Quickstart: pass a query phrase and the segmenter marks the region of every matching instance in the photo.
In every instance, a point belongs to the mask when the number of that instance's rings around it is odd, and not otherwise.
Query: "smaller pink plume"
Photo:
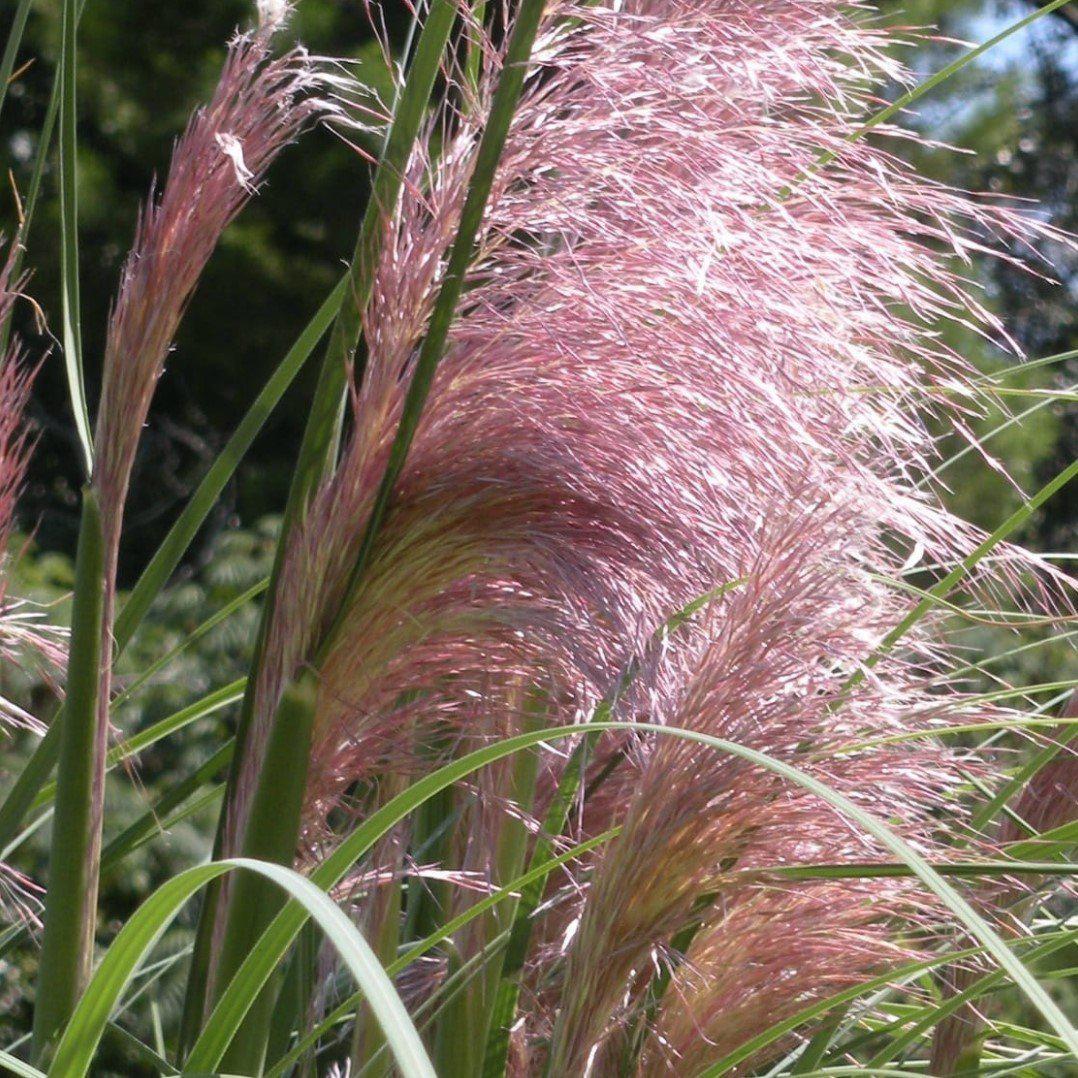
[[[14,539],[17,505],[24,483],[33,443],[24,415],[36,370],[26,363],[19,343],[15,340],[0,359],[0,662],[19,668],[29,662],[39,665],[47,678],[62,665],[63,649],[59,631],[46,625],[32,605],[9,595],[8,587],[14,554],[10,548]],[[0,328],[7,326],[24,280],[12,280],[12,274],[16,250],[13,246],[0,268]],[[42,732],[42,725],[21,707],[0,696],[0,723]]]
[[[183,314],[203,270],[226,227],[248,201],[273,159],[307,124],[331,107],[317,95],[321,81],[305,51],[297,48],[278,58],[271,58],[272,38],[282,19],[266,17],[258,30],[234,38],[212,101],[196,112],[175,148],[163,192],[144,206],[109,324],[96,437],[95,482],[101,492],[107,529],[117,530],[137,444],[154,390]]]
[[[23,669],[35,665],[48,680],[63,660],[62,633],[46,624],[31,604],[10,596],[9,581],[15,555],[11,548],[14,539],[16,507],[23,487],[33,441],[24,419],[35,370],[25,363],[20,345],[14,341],[0,358],[0,670]],[[0,914],[8,921],[36,924],[40,905],[37,886],[20,873],[0,861]],[[0,331],[7,327],[24,281],[12,279],[16,249],[12,246],[0,267]],[[20,705],[0,695],[0,726],[43,733],[43,725]]]

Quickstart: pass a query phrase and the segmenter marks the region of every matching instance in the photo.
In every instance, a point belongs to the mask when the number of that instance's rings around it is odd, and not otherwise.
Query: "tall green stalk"
[[[50,1042],[73,1011],[88,976],[94,932],[93,883],[97,868],[92,862],[94,766],[104,603],[104,542],[97,494],[90,488],[85,489],[77,554],[66,700],[59,736],[59,757],[55,815],[53,824],[43,944],[37,982],[33,1034],[33,1057],[42,1058]]]
[[[243,846],[243,856],[290,866],[294,855],[306,785],[306,763],[310,750],[316,691],[315,678],[308,671],[286,688],[276,715],[260,775],[261,781],[253,800]],[[236,878],[218,964],[218,975],[226,984],[239,968],[247,954],[284,903],[284,895],[268,879],[242,873]],[[226,1073],[259,1074],[262,1068],[276,985],[272,984],[264,990],[252,1008],[221,1064]]]
[[[362,319],[373,282],[373,272],[381,251],[385,221],[397,205],[406,166],[424,118],[457,11],[453,0],[434,0],[422,30],[405,85],[398,100],[391,127],[374,180],[349,271],[350,297],[346,297],[337,315],[320,373],[292,480],[251,666],[250,686],[255,686],[270,625],[276,612],[277,584],[284,552],[292,528],[304,512],[312,494],[336,461],[350,361],[359,343]],[[187,988],[181,1034],[181,1051],[193,1042],[202,1022],[212,961],[211,944],[221,892],[219,885],[211,885],[206,892]],[[228,786],[215,841],[215,854],[222,853],[228,814],[245,759],[245,749],[253,714],[253,690],[246,694],[240,716]],[[362,377],[362,362],[357,360],[356,377]]]
[[[336,635],[350,599],[362,575],[397,478],[406,458],[455,314],[496,170],[522,89],[544,6],[543,0],[525,0],[517,14],[490,113],[477,152],[475,164],[446,271],[415,368],[385,472],[360,547],[360,551],[336,619],[315,658],[317,662]],[[354,278],[361,286],[355,307],[345,304],[334,331],[319,387],[318,429],[335,444],[346,371],[345,356],[334,357],[335,348],[344,343],[350,325],[358,335],[381,244],[383,215],[395,207],[402,175],[386,175],[391,155],[400,155],[398,165],[402,168],[411,150],[433,86],[433,79],[456,14],[440,3],[431,10],[419,40],[413,71],[422,63],[434,68],[424,72],[425,91],[421,100],[411,78],[402,95],[362,228],[353,267]],[[292,490],[302,489],[306,500],[327,467],[302,451]],[[249,1062],[264,1043],[268,1030],[266,1022],[255,1017],[250,1023],[249,1043],[238,1051],[240,1060]],[[298,835],[298,822],[287,836],[291,823],[278,814],[260,824],[275,831],[274,837],[257,840],[279,844],[288,836],[294,847]],[[205,923],[207,911],[216,918],[215,902],[207,902],[200,942],[207,963],[211,928]],[[246,730],[241,724],[232,774],[239,776]],[[272,597],[267,604],[260,642],[264,642],[273,607]],[[292,766],[306,774],[306,760],[293,756]],[[304,448],[318,440],[309,425]],[[331,409],[329,395],[338,384],[341,391]],[[278,568],[284,546],[283,537],[277,553]],[[397,136],[398,123],[407,129]],[[226,928],[225,953],[230,949]],[[249,705],[244,718],[251,723]],[[390,187],[393,200],[385,197]],[[265,777],[259,777],[260,791]]]
[[[502,69],[478,149],[457,232],[448,260],[445,274],[416,363],[390,453],[337,618],[327,634],[324,648],[335,641],[367,566],[377,533],[387,510],[394,485],[404,465],[440,361],[474,253],[476,239],[508,132],[522,91],[533,46],[545,5],[544,0],[523,0],[515,18]]]

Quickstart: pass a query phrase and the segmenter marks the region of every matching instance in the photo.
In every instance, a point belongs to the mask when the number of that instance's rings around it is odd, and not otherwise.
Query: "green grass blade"
[[[179,643],[141,672],[139,676],[113,697],[111,706],[114,710],[120,708],[131,699],[133,695],[155,675],[236,612],[265,591],[269,580],[264,578],[227,603],[202,622]]]
[[[33,0],[19,0],[11,25],[3,55],[0,59],[0,113],[5,100],[8,87],[12,79],[16,57],[20,46],[31,6]]]
[[[1068,747],[1070,742],[1078,735],[1078,722],[1059,719],[1050,724],[1059,727],[1062,732],[1060,736],[1034,754],[1020,766],[1016,772],[995,794],[988,802],[977,809],[971,821],[974,828],[982,830],[1004,810],[1011,799],[1023,789],[1041,769],[1048,765],[1061,751],[1071,751]]]
[[[158,1075],[167,1076],[177,1075],[177,1070],[165,1059],[147,1045],[121,1026],[114,1022],[110,1022],[107,1026],[105,1036],[113,1042],[138,1058],[144,1066],[152,1067]]]
[[[21,1078],[45,1078],[45,1074],[41,1071],[6,1051],[0,1049],[0,1067]]]
[[[94,764],[97,741],[97,708],[101,656],[104,580],[104,542],[96,493],[88,488],[84,492],[75,574],[75,585],[65,707],[59,738],[59,760],[56,805],[50,856],[42,951],[36,986],[32,1058],[40,1059],[52,1038],[72,1012],[89,972],[96,908],[95,822],[93,818]]]
[[[620,832],[620,828],[613,828],[565,851],[561,854],[541,863],[497,890],[479,900],[462,913],[448,921],[434,933],[411,947],[386,967],[387,974],[393,978],[417,959],[499,904],[516,897],[524,888],[537,879],[545,880],[555,868],[564,865],[605,844]],[[279,1078],[328,1032],[351,1014],[362,1000],[362,993],[356,993],[345,1000],[312,1029],[306,1032],[292,1049],[267,1071],[266,1078]]]
[[[395,484],[407,456],[440,361],[474,253],[475,243],[497,168],[526,77],[532,49],[545,4],[543,0],[522,0],[516,13],[504,63],[478,149],[457,232],[426,333],[418,355],[384,473],[370,513],[353,571],[335,623],[327,635],[327,648],[339,630],[363,574]]]
[[[63,0],[61,28],[60,172],[62,327],[62,344],[70,399],[86,475],[90,477],[93,467],[92,436],[87,405],[83,372],[79,283],[76,77],[77,68],[76,45],[78,17],[78,0]]]
[[[1000,937],[931,865],[886,825],[814,777],[758,751],[694,731],[642,723],[597,722],[594,729],[644,732],[683,738],[745,759],[815,794],[905,863],[952,915],[1010,977],[1072,1051],[1078,1052],[1078,1034],[1060,1009]],[[413,784],[372,815],[341,843],[337,850],[311,873],[311,881],[326,890],[338,883],[375,842],[430,797],[477,770],[518,751],[558,739],[579,735],[579,725],[529,732],[483,748],[455,760]],[[307,919],[303,911],[291,903],[275,919],[220,998],[188,1060],[190,1070],[212,1071],[217,1065],[233,1033]]]
[[[101,864],[102,874],[113,871],[129,853],[138,848],[157,831],[167,827],[166,818],[203,787],[218,778],[230,759],[234,744],[230,741],[221,747],[197,769],[163,793],[146,812],[112,840],[103,850]]]
[[[396,102],[393,119],[373,182],[348,274],[348,302],[343,304],[334,324],[298,460],[288,504],[293,514],[301,511],[315,487],[332,466],[340,426],[349,362],[360,338],[363,313],[366,309],[385,234],[384,223],[398,203],[405,170],[425,115],[458,8],[451,0],[433,0],[421,31],[406,82]],[[356,378],[362,379],[362,357],[357,357]]]
[[[900,112],[948,80],[964,68],[998,45],[1035,22],[1067,4],[1071,0],[1052,0],[1027,16],[1006,27],[987,41],[971,49],[920,84],[898,98],[890,105],[876,113],[850,137],[858,138],[891,119]],[[835,155],[830,155],[826,160],[832,160]]]
[[[310,671],[285,689],[272,730],[251,808],[243,846],[243,857],[290,866],[297,844],[306,783],[316,695],[316,682]],[[217,976],[223,985],[229,981],[283,903],[283,896],[271,881],[245,873],[236,880],[218,958]],[[244,1022],[221,1065],[226,1071],[252,1074],[261,1072],[272,1016],[273,996],[267,990]]]
[[[239,679],[211,692],[199,700],[160,720],[110,749],[106,761],[107,770],[111,770],[154,744],[202,719],[227,707],[241,699],[245,688],[246,679]],[[44,787],[35,800],[32,807],[36,809],[46,806],[55,795],[56,783]]]
[[[304,512],[314,489],[334,463],[339,442],[349,360],[356,348],[384,233],[384,220],[397,206],[405,169],[421,127],[456,15],[454,0],[433,0],[420,34],[404,86],[396,102],[393,117],[373,183],[348,275],[347,298],[337,315],[319,375],[290,488],[251,665],[251,683],[255,684],[269,627],[275,614],[277,585],[285,544],[294,524]],[[217,916],[218,888],[210,887],[200,917],[197,942],[185,1000],[181,1036],[182,1050],[193,1040],[202,1021],[211,956],[211,932]],[[247,698],[240,716],[226,795],[215,839],[215,851],[221,848],[224,823],[243,761],[251,715],[251,700]],[[357,365],[357,378],[363,374]]]
[[[1055,476],[1013,513],[953,569],[928,591],[928,595],[913,607],[894,628],[888,632],[865,661],[865,668],[873,667],[935,606],[936,601],[949,595],[961,581],[973,571],[980,562],[1032,517],[1033,513],[1069,483],[1078,473],[1078,461],[1074,461]],[[850,676],[844,690],[849,691],[864,679],[866,672],[863,668]]]
[[[831,1042],[842,1023],[848,1011],[848,1004],[836,1008],[825,1020],[790,1070],[790,1075],[803,1075],[816,1069],[826,1054]]]
[[[916,874],[906,862],[855,862],[846,864],[816,864],[786,865],[748,870],[743,874],[752,878],[798,880],[891,878],[912,876]],[[963,862],[932,862],[931,867],[939,876],[963,878],[995,878],[1018,875],[1065,876],[1078,874],[1078,864],[1063,864],[1053,861],[994,860]]]
[[[19,772],[0,808],[0,848],[7,848],[16,840],[25,817],[52,771],[59,753],[60,740],[66,707],[62,705],[58,710],[44,736]]]
[[[89,1073],[97,1047],[117,1003],[142,961],[190,897],[211,880],[238,869],[258,874],[280,888],[314,920],[364,990],[366,1000],[382,1027],[401,1073],[409,1078],[436,1078],[417,1033],[393,986],[357,928],[322,889],[286,866],[239,858],[191,868],[163,884],[130,918],[107,951],[79,1005],[65,1029],[48,1075],[58,1078],[81,1078]]]
[[[997,383],[1042,367],[1067,362],[1078,357],[1078,348],[1066,351],[1053,354],[1013,364],[998,372],[982,375],[974,380],[975,384]]]
[[[1034,838],[1008,845],[1004,848],[1008,855],[1020,860],[1031,857],[1055,853],[1062,854],[1078,843],[1078,819],[1039,834]]]

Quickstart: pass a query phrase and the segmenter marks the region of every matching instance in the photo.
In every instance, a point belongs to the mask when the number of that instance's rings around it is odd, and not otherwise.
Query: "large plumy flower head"
[[[487,41],[478,88],[464,86],[410,161],[363,312],[365,358],[341,461],[310,504],[284,555],[280,598],[255,696],[254,745],[264,734],[285,684],[318,655],[321,675],[308,803],[308,839],[333,841],[325,820],[345,797],[362,812],[386,795],[383,775],[416,775],[447,755],[537,721],[574,722],[613,689],[670,615],[718,586],[740,581],[703,619],[669,635],[620,702],[621,713],[713,732],[797,762],[889,820],[913,843],[930,850],[946,820],[961,827],[960,775],[976,765],[922,737],[896,748],[843,748],[983,710],[946,684],[948,650],[930,616],[885,654],[878,647],[911,604],[892,582],[922,563],[952,563],[975,547],[981,536],[946,511],[926,478],[937,455],[928,412],[961,427],[978,402],[967,366],[938,332],[949,318],[1006,341],[955,267],[997,244],[1014,249],[1037,228],[1011,211],[926,181],[859,129],[881,81],[899,76],[887,34],[834,0],[629,0],[614,7],[552,3],[497,174],[456,319],[407,459],[357,589],[348,585],[457,224],[501,56]],[[894,957],[893,922],[935,913],[913,888],[886,883],[769,886],[737,876],[795,859],[864,860],[881,855],[814,799],[745,764],[655,737],[622,737],[622,766],[575,819],[585,831],[616,821],[623,829],[586,886],[569,887],[532,957],[529,1012],[515,1032],[519,1060],[551,1033],[556,1073],[598,1073],[640,1013],[672,939],[692,916],[702,924],[644,1051],[645,1067],[678,1069],[698,1051],[720,1053],[802,1001]],[[536,806],[485,811],[510,799],[494,779],[481,781],[451,866],[494,876],[498,830]],[[968,583],[1015,594],[1030,571],[1059,588],[1050,570],[1010,548]],[[542,755],[540,801],[559,775],[564,754]],[[798,923],[813,926],[801,958],[781,949]],[[756,1004],[723,1031],[739,983]],[[738,932],[769,957],[754,981]],[[831,918],[844,947],[834,947],[819,929]]]

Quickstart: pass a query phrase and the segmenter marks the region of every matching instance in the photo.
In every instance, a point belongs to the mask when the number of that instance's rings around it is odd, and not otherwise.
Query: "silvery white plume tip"
[[[256,0],[260,27],[276,29],[286,21],[290,11],[290,5],[287,0]]]

